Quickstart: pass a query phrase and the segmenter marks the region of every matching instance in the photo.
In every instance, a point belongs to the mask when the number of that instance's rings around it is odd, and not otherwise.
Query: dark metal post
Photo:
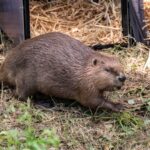
[[[29,0],[23,0],[23,6],[24,10],[23,8],[24,12],[23,10],[24,14],[24,29],[25,33],[24,31],[25,36],[24,34],[25,38],[26,39],[30,38],[30,15],[29,4]]]
[[[129,23],[128,10],[128,0],[121,0],[121,7],[122,21],[122,32],[124,36],[127,36],[128,34],[129,29],[128,28]]]

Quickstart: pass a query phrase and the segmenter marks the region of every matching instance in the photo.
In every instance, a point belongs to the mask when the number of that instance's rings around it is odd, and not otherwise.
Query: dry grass
[[[120,4],[118,0],[104,0],[100,1],[98,5],[95,5],[91,3],[87,0],[78,0],[74,1],[70,0],[53,0],[49,3],[48,3],[41,1],[32,1],[30,2],[31,6],[31,26],[32,36],[36,36],[40,34],[46,33],[52,31],[58,31],[63,32],[72,36],[78,39],[87,44],[102,43],[112,43],[117,42],[122,40],[121,27],[121,23]]]
[[[32,125],[36,130],[38,135],[43,128],[52,128],[56,130],[56,132],[60,139],[61,143],[59,149],[64,150],[68,149],[69,150],[146,150],[150,149],[150,103],[150,70],[143,70],[147,57],[147,48],[140,44],[139,43],[136,47],[118,50],[118,47],[106,50],[106,52],[118,55],[124,65],[126,74],[127,74],[128,78],[126,83],[122,90],[110,93],[108,93],[108,97],[114,101],[121,101],[128,106],[127,112],[119,113],[111,113],[103,110],[96,112],[84,108],[77,104],[72,103],[68,105],[61,101],[59,102],[53,98],[54,106],[49,108],[42,107],[38,105],[31,106],[27,109],[26,107],[30,105],[30,103],[24,103],[19,101],[13,97],[10,89],[2,87],[1,91],[0,108],[0,131],[8,130],[11,129],[24,130],[25,122],[18,122],[18,118],[28,112],[32,117]],[[119,4],[115,6],[111,0],[107,6],[105,1],[101,1],[99,6],[90,4],[89,2],[76,0],[78,1],[53,1],[49,4],[44,4],[43,1],[32,1],[31,6],[31,20],[32,25],[31,27],[33,36],[51,31],[61,31],[79,39],[87,44],[92,44],[101,42],[106,43],[119,41],[121,39],[120,18],[119,11],[115,11],[121,8]],[[111,21],[107,23],[108,19],[101,23],[101,19],[105,16],[109,17]],[[4,59],[4,55],[1,55],[0,60]],[[92,18],[94,13],[97,18]],[[83,14],[87,14],[88,18]],[[105,9],[109,7],[109,10]],[[97,24],[100,27],[96,27]],[[1,135],[0,137],[0,143],[1,141]]]

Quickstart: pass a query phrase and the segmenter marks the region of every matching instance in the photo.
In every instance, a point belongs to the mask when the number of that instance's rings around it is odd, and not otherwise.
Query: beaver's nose
[[[118,77],[118,80],[122,82],[125,82],[126,78],[126,76],[122,75]]]

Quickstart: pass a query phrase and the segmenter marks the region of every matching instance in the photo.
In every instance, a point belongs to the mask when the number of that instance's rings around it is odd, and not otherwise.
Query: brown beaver
[[[126,78],[123,72],[121,65],[119,61],[116,57],[108,55],[93,51],[92,49],[86,46],[79,41],[70,37],[70,36],[61,33],[55,32],[45,34],[25,41],[10,51],[8,53],[4,62],[1,67],[0,76],[1,81],[16,87],[16,94],[19,98],[23,100],[37,92],[40,92],[46,95],[49,95],[64,98],[77,100],[78,102],[87,107],[94,108],[101,107],[113,110],[114,111],[119,111],[123,108],[121,104],[111,102],[104,98],[103,94],[105,90],[106,91],[112,90],[116,88],[121,88]]]

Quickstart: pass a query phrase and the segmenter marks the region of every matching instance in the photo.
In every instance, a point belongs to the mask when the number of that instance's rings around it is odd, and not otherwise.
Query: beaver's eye
[[[113,74],[114,75],[118,75],[117,71],[112,68],[105,68],[105,72],[106,71]]]
[[[111,68],[105,68],[105,71],[110,72],[111,72]]]

